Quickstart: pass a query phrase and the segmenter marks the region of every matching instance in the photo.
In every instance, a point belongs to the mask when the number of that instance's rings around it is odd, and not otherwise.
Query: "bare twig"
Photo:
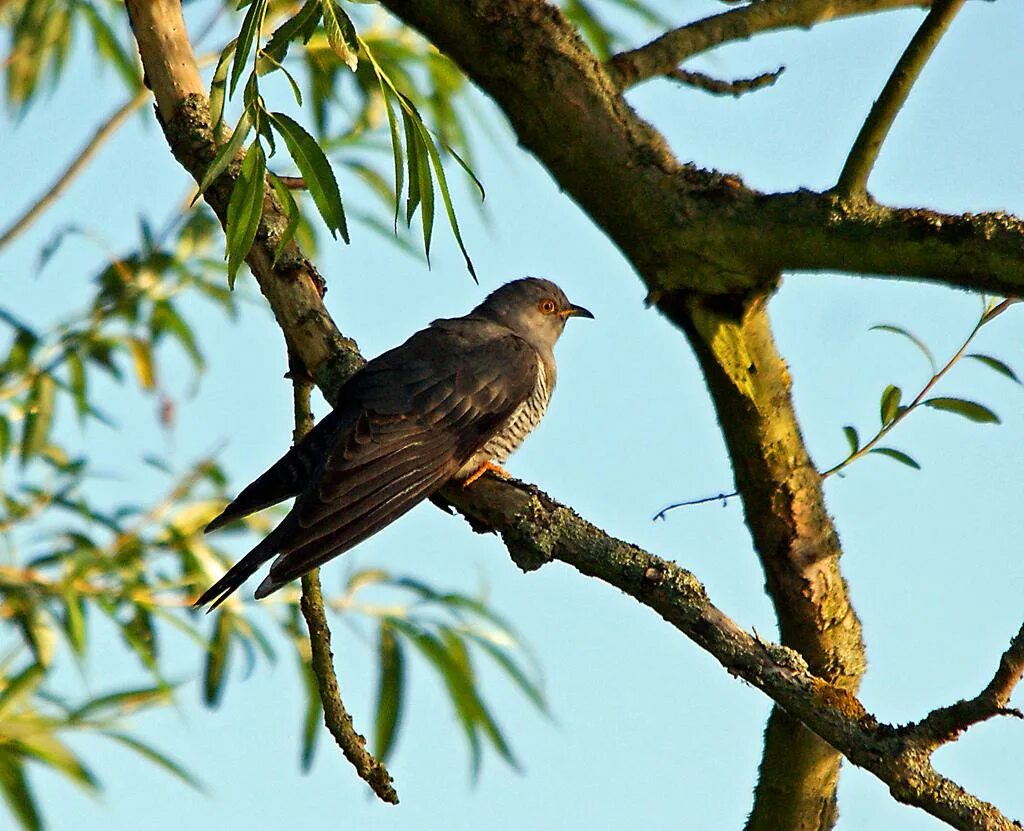
[[[952,705],[934,710],[918,723],[907,726],[905,732],[922,740],[931,749],[954,740],[970,726],[1000,715],[1007,715],[1024,719],[1024,711],[1007,706],[1013,691],[1024,675],[1024,625],[1022,625],[1001,658],[998,668],[989,684],[974,698],[960,701]]]
[[[389,773],[382,763],[367,750],[365,738],[355,730],[353,722],[342,700],[331,652],[331,635],[327,622],[318,568],[301,577],[302,592],[300,607],[309,632],[312,664],[323,709],[324,722],[348,761],[352,764],[358,774],[382,801],[396,805],[399,800]],[[289,348],[289,374],[292,381],[295,424],[294,441],[299,442],[311,428],[313,421],[310,406],[312,383],[301,362]]]
[[[2,249],[22,233],[48,208],[57,201],[71,183],[85,168],[89,162],[102,146],[118,129],[150,96],[149,90],[143,88],[108,117],[65,170],[58,177],[46,192],[0,234],[0,249]]]
[[[879,154],[882,145],[921,71],[954,18],[966,0],[935,0],[934,4],[894,68],[881,94],[874,104],[857,137],[841,172],[835,190],[843,199],[863,195],[866,191],[867,180]]]
[[[621,53],[610,59],[605,66],[616,88],[623,90],[656,76],[666,75],[688,58],[729,42],[745,40],[757,34],[781,29],[799,27],[808,29],[819,23],[890,9],[930,5],[930,0],[792,0],[788,2],[758,2],[702,19],[668,32],[642,47]]]
[[[740,495],[734,491],[729,493],[722,493],[712,496],[688,500],[671,504],[661,509],[652,517],[652,521],[665,520],[668,512],[683,507],[693,506],[715,502],[721,502],[723,507],[727,504],[727,500]]]
[[[736,97],[774,85],[786,68],[780,66],[777,70],[760,74],[752,78],[729,81],[714,78],[704,73],[680,69],[676,69],[668,73],[667,77],[682,84],[696,88],[714,95],[729,95]]]
[[[302,595],[300,606],[309,631],[312,650],[312,662],[324,711],[324,721],[347,759],[354,767],[359,775],[382,801],[398,805],[398,796],[392,785],[392,778],[382,763],[367,750],[365,738],[355,730],[351,717],[346,710],[341,698],[336,675],[332,663],[331,642],[318,575],[317,568],[302,577]]]

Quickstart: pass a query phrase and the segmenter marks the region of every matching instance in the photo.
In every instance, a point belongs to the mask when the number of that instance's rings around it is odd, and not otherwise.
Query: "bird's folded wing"
[[[297,499],[287,534],[282,535],[278,548],[281,554],[271,569],[269,591],[359,543],[438,490],[509,418],[533,391],[537,376],[537,355],[533,348],[511,333],[481,341],[456,330],[434,327],[417,334],[405,344],[371,362],[360,375],[357,382],[343,391],[345,408],[358,407],[360,413],[338,437],[316,484]]]

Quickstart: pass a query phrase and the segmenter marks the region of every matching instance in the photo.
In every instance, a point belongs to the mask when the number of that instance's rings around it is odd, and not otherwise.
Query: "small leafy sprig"
[[[229,285],[233,287],[237,271],[252,245],[259,226],[268,179],[288,221],[275,249],[275,262],[296,233],[301,215],[287,182],[267,168],[267,159],[276,155],[275,133],[282,139],[331,235],[350,242],[344,204],[336,176],[320,144],[295,120],[281,112],[269,110],[259,90],[259,77],[280,71],[288,81],[297,104],[303,106],[301,89],[284,64],[290,45],[298,41],[307,46],[322,25],[325,39],[335,58],[355,73],[362,54],[372,67],[388,117],[395,171],[395,231],[401,211],[402,193],[406,193],[405,222],[409,226],[419,210],[425,252],[429,261],[435,209],[434,185],[439,189],[452,232],[474,281],[477,277],[459,228],[438,144],[413,102],[388,75],[337,0],[307,0],[296,14],[276,28],[264,47],[260,47],[260,34],[266,22],[269,0],[242,0],[238,8],[248,7],[238,37],[224,48],[213,77],[210,96],[211,117],[216,135],[224,140],[199,185],[199,193],[204,193],[242,152],[241,166],[230,197],[226,227],[226,253]],[[252,58],[251,69],[243,88],[243,112],[229,135],[223,123],[225,99],[233,96]],[[450,147],[442,148],[460,164],[483,194],[482,186],[463,159]],[[394,109],[397,104],[404,130],[404,149]],[[242,150],[252,134],[254,139]]]
[[[916,469],[920,469],[920,465],[913,457],[898,449],[880,445],[881,440],[918,408],[923,407],[956,414],[976,423],[1000,423],[999,417],[989,408],[979,403],[958,397],[937,396],[927,397],[939,381],[963,358],[971,358],[1019,384],[1021,380],[1006,363],[989,355],[966,352],[983,327],[1005,311],[1016,300],[1009,299],[1001,301],[987,300],[977,322],[956,352],[940,369],[930,349],[917,336],[898,326],[887,324],[872,326],[871,330],[891,333],[904,337],[916,346],[928,361],[932,371],[932,375],[908,404],[903,404],[903,393],[899,386],[888,384],[881,394],[879,408],[881,427],[863,446],[853,425],[844,425],[843,430],[850,447],[850,453],[841,461],[821,474],[823,479],[841,472],[855,461],[869,454],[879,454]]]
[[[972,359],[1018,384],[1022,383],[1016,373],[1002,360],[989,355],[967,351],[982,328],[1018,301],[1014,299],[995,300],[986,298],[979,319],[956,352],[940,369],[931,351],[921,339],[905,329],[891,324],[882,324],[871,327],[871,331],[880,331],[898,335],[907,339],[919,349],[928,361],[932,371],[931,376],[908,404],[903,404],[903,390],[894,384],[887,385],[881,394],[879,406],[881,426],[867,442],[861,444],[858,432],[853,425],[845,425],[842,429],[851,449],[846,457],[820,474],[823,479],[839,474],[855,461],[875,453],[916,469],[922,466],[906,452],[889,446],[880,446],[881,441],[913,412],[921,407],[957,414],[976,423],[1000,423],[1000,419],[991,409],[980,403],[957,397],[941,396],[927,397],[940,380],[963,358]],[[739,495],[736,491],[673,503],[661,509],[652,517],[652,521],[666,518],[667,513],[678,508],[717,502],[727,503],[728,499]]]

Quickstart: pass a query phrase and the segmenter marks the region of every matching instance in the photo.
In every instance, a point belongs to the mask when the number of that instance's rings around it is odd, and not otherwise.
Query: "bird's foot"
[[[508,479],[512,476],[499,465],[490,461],[486,461],[472,474],[464,481],[462,487],[467,488],[473,483],[487,472],[491,472],[497,475],[503,479]]]

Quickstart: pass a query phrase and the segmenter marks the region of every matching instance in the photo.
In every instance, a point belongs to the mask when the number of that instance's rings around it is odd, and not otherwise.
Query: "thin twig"
[[[990,683],[974,698],[936,709],[918,722],[903,729],[907,734],[918,737],[930,750],[954,740],[970,726],[1000,715],[1007,715],[1024,719],[1024,712],[1007,706],[1012,693],[1024,674],[1024,624],[1001,657],[999,665]]]
[[[677,69],[668,73],[667,77],[682,84],[696,88],[714,95],[730,95],[735,97],[767,87],[773,86],[786,68],[780,66],[777,70],[760,74],[752,78],[729,81],[714,78],[704,73],[681,69]]]
[[[835,190],[843,199],[865,194],[868,178],[880,152],[881,147],[923,68],[955,16],[964,4],[965,0],[935,0],[934,4],[894,68],[879,97],[874,104],[855,141],[838,180]]]
[[[76,157],[56,180],[49,189],[0,235],[0,249],[2,249],[28,228],[43,212],[59,198],[71,183],[83,170],[109,137],[114,134],[133,112],[139,108],[151,95],[148,89],[142,88],[109,117],[98,129]]]
[[[314,569],[301,578],[302,592],[300,607],[309,632],[311,648],[311,660],[323,709],[324,722],[348,761],[352,764],[358,774],[382,801],[392,804],[399,802],[391,777],[384,765],[367,750],[365,738],[355,730],[353,722],[342,701],[331,650],[331,635],[327,622],[318,569]],[[313,420],[310,408],[312,381],[301,362],[294,355],[294,351],[289,348],[289,375],[292,381],[295,424],[294,439],[297,443],[311,429]]]
[[[789,2],[757,2],[704,18],[667,32],[641,47],[615,55],[604,66],[614,85],[620,90],[625,90],[653,77],[666,75],[687,59],[726,43],[749,39],[756,34],[796,27],[808,29],[819,23],[890,9],[929,5],[929,0],[789,0]]]
[[[652,521],[664,520],[668,512],[678,508],[710,503],[721,501],[724,507],[729,499],[738,496],[738,492],[722,493],[712,496],[689,500],[671,504],[663,508],[652,517]]]

